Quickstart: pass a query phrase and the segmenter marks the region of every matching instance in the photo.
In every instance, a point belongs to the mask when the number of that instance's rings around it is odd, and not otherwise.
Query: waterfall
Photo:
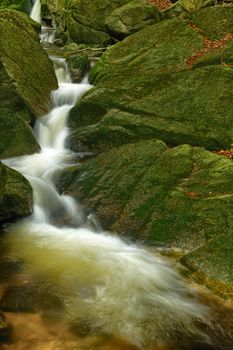
[[[105,232],[96,232],[89,224],[80,206],[71,197],[59,194],[55,186],[55,180],[66,167],[75,162],[74,155],[67,147],[66,140],[68,134],[67,119],[72,108],[77,102],[92,86],[85,80],[79,84],[72,84],[65,60],[54,57],[53,59],[60,88],[52,93],[53,108],[50,113],[37,121],[35,127],[35,133],[41,148],[40,153],[3,160],[5,164],[17,170],[27,178],[33,189],[34,206],[33,215],[10,227],[6,236],[7,245],[13,255],[25,262],[34,275],[43,276],[63,292],[64,297],[65,317],[71,320],[85,320],[92,329],[98,329],[126,340],[137,346],[144,347],[152,343],[172,341],[172,337],[188,334],[196,334],[195,321],[205,318],[207,309],[198,302],[195,291],[184,282],[177,272],[158,256],[154,256],[145,250],[134,245],[126,244],[123,240]],[[39,1],[36,1],[32,12],[36,12],[38,20]]]
[[[41,5],[40,0],[34,0],[33,6],[31,11],[30,16],[31,18],[39,23],[41,22]]]

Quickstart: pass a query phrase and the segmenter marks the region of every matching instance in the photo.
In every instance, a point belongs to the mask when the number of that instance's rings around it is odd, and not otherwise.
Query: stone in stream
[[[83,54],[85,55],[72,55],[67,58],[67,61],[73,83],[77,83],[80,82],[87,72],[89,71],[90,67],[90,63],[87,55]]]
[[[28,182],[21,174],[14,170],[9,168],[1,163],[0,164],[0,222],[12,221],[23,217],[32,214],[32,188]]]

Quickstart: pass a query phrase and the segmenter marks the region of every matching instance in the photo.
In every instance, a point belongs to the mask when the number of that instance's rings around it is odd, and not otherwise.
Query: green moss
[[[38,35],[34,28],[34,22],[27,16],[22,13],[14,11],[0,11],[0,20],[1,40],[0,44],[1,62],[17,91],[30,109],[38,116],[46,114],[50,108],[50,92],[58,87],[53,69],[53,65],[40,45]]]
[[[68,57],[67,62],[69,66],[71,77],[73,82],[76,83],[82,80],[82,79],[88,71],[90,68],[90,63],[87,55],[83,54],[79,54],[81,55],[72,55]]]
[[[201,37],[187,25],[185,21],[178,19],[165,21],[148,27],[132,35],[121,42],[113,46],[106,51],[99,62],[95,65],[90,75],[91,82],[97,84],[101,81],[105,81],[109,79],[113,80],[117,77],[122,77],[127,76],[128,80],[132,77],[149,77],[163,74],[168,72],[181,71],[187,68],[185,60],[203,47],[203,42]],[[113,86],[115,85],[113,81]]]
[[[155,23],[160,21],[161,17],[158,11],[155,6],[144,0],[133,0],[122,6],[118,8],[109,15],[106,19],[105,23],[109,32],[115,37],[121,38],[131,34],[147,26]]]
[[[233,7],[215,6],[214,7],[201,9],[200,11],[194,12],[188,15],[188,19],[200,29],[205,36],[212,40],[219,40],[223,38],[227,34],[233,33]]]
[[[177,145],[186,143],[211,149],[230,148],[233,139],[232,126],[232,108],[231,104],[233,93],[229,87],[233,78],[233,72],[231,68],[220,65],[218,66],[208,66],[193,70],[176,73],[151,76],[115,77],[114,81],[110,79],[100,83],[86,94],[78,105],[72,110],[69,124],[76,130],[71,137],[72,146],[75,150],[80,141],[89,146],[90,149],[103,150],[106,144],[106,139],[102,138],[103,134],[107,135],[108,131],[119,130],[120,143],[126,143],[130,140],[143,139],[156,137],[171,145]],[[113,112],[117,109],[123,113],[121,117],[119,112]],[[78,129],[85,126],[83,130]],[[108,146],[112,147],[110,141]],[[215,87],[210,90],[210,86]],[[86,127],[89,123],[90,127]]]
[[[78,22],[70,15],[66,17],[66,25],[69,32],[70,37],[73,41],[77,43],[91,44],[97,44],[101,46],[106,46],[111,43],[112,43],[112,40],[110,36],[106,33],[102,31],[94,29],[88,26],[82,24]]]
[[[0,163],[0,173],[1,177],[0,186],[0,222],[10,221],[32,214],[32,189],[30,185],[26,179],[20,174],[16,171],[7,167]]]
[[[29,13],[29,10],[31,6],[30,4],[30,0],[1,0],[0,7],[0,9],[6,9],[4,8],[15,10],[21,11]]]
[[[9,110],[2,108],[0,111],[0,159],[11,157],[28,154],[34,153],[39,151],[39,147],[35,139],[33,131],[29,125],[22,119],[13,113],[9,112]]]
[[[231,232],[233,225],[231,220],[232,210],[233,187],[232,183],[233,163],[229,160],[211,153],[201,148],[193,148],[187,144],[171,149],[167,148],[161,141],[149,140],[117,147],[100,155],[77,169],[72,168],[71,174],[64,175],[62,182],[62,190],[79,199],[83,200],[86,206],[94,208],[106,228],[122,234],[130,234],[134,237],[140,236],[154,243],[174,245],[185,248],[193,248],[224,232]]]
[[[216,292],[226,297],[230,297],[227,291],[232,292],[233,288],[233,238],[232,233],[228,232],[223,234],[219,233],[217,237],[209,241],[201,247],[183,257],[182,259],[182,263],[189,267],[196,278],[200,281],[205,283],[205,284]]]

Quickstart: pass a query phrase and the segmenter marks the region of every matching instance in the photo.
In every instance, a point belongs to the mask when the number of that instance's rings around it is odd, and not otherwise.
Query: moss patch
[[[1,178],[0,193],[0,222],[10,221],[30,215],[32,212],[32,189],[30,185],[26,179],[22,175],[16,171],[7,167],[0,162],[0,174]]]

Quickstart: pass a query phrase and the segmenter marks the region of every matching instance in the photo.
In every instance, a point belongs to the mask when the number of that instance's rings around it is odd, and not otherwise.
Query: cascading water
[[[19,171],[26,177],[33,187],[34,205],[33,215],[10,228],[6,240],[12,254],[24,261],[29,267],[33,274],[43,276],[63,292],[66,318],[74,320],[79,319],[85,320],[92,329],[100,329],[104,332],[124,339],[140,347],[159,342],[172,342],[172,336],[186,334],[191,335],[197,332],[194,324],[197,319],[204,319],[207,309],[197,301],[195,291],[186,285],[177,273],[168,266],[160,257],[156,257],[143,249],[125,243],[120,239],[103,232],[97,233],[90,227],[80,207],[71,197],[58,194],[54,183],[57,177],[73,160],[74,155],[66,146],[66,139],[68,132],[66,124],[69,112],[75,104],[92,86],[85,81],[79,84],[72,84],[64,59],[53,58],[59,83],[59,89],[53,93],[52,98],[54,107],[48,115],[38,120],[35,126],[35,132],[41,148],[40,153],[4,160],[5,164]]]
[[[30,15],[30,17],[39,23],[41,22],[41,5],[40,0],[35,0],[33,1],[33,5]]]

